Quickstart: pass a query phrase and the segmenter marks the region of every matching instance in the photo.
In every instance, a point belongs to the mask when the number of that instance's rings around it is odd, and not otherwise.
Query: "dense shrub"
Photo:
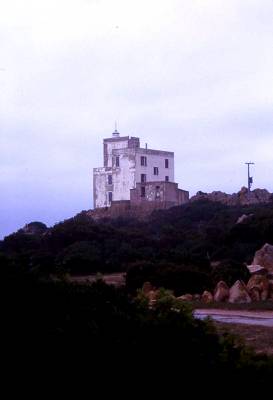
[[[237,279],[247,279],[247,271],[244,265],[250,263],[256,251],[266,242],[273,244],[273,209],[272,204],[247,207],[228,207],[221,204],[207,201],[199,201],[166,210],[156,210],[145,222],[134,219],[122,218],[94,221],[84,212],[45,231],[45,226],[36,222],[28,225],[31,229],[26,233],[23,229],[9,236],[0,244],[1,252],[16,260],[16,264],[23,269],[34,270],[42,275],[56,273],[61,270],[75,274],[89,274],[98,272],[116,272],[129,270],[128,283],[132,290],[148,279],[159,285],[165,285],[176,292],[199,292],[206,288],[213,287],[218,279],[222,279],[231,284]],[[235,223],[242,214],[254,214],[241,224]],[[210,266],[219,261],[221,266],[216,269]]]
[[[135,300],[127,296],[125,292],[98,282],[90,286],[80,286],[57,282],[38,281],[27,276],[14,279],[7,279],[1,289],[5,305],[4,312],[1,317],[2,341],[10,350],[9,355],[26,349],[28,361],[32,349],[40,361],[46,347],[52,365],[62,349],[65,349],[67,364],[71,363],[71,354],[75,353],[89,362],[83,366],[90,371],[91,366],[97,371],[100,361],[103,365],[103,376],[110,367],[111,377],[118,367],[120,379],[124,378],[123,373],[130,372],[139,383],[140,376],[150,377],[152,372],[157,378],[168,379],[173,378],[176,370],[179,384],[186,384],[189,376],[199,380],[206,376],[220,379],[223,384],[228,376],[233,378],[232,383],[248,384],[250,375],[253,382],[270,383],[272,371],[272,361],[264,356],[256,356],[237,344],[229,337],[219,338],[212,324],[194,319],[189,309],[183,305],[179,307],[167,292],[163,290],[155,308],[151,309],[140,299]],[[182,363],[184,369],[177,367]],[[81,362],[75,366],[80,368]],[[160,380],[155,383],[160,385]]]
[[[134,291],[138,288],[142,287],[143,283],[147,281],[156,287],[164,287],[173,290],[176,295],[180,295],[187,292],[194,293],[201,293],[206,289],[211,288],[211,283],[210,276],[205,272],[200,271],[199,268],[187,266],[178,266],[174,264],[162,263],[156,264],[145,262],[139,262],[132,265],[128,268],[126,280],[127,286],[130,290]]]
[[[234,284],[238,280],[242,280],[246,282],[250,277],[250,275],[245,265],[244,265],[233,260],[223,260],[216,265],[218,266],[213,267],[211,273],[211,280],[214,288],[219,281],[223,280],[230,286]]]

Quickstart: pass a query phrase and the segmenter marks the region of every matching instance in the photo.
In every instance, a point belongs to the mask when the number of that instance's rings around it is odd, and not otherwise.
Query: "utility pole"
[[[248,167],[248,193],[250,193],[251,187],[253,183],[253,177],[250,176],[250,165],[255,165],[255,163],[251,162],[247,162],[245,163]]]

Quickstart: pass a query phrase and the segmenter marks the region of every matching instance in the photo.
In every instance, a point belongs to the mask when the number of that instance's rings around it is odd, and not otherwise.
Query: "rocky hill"
[[[127,285],[131,291],[142,286],[143,282],[150,281],[157,287],[164,287],[174,290],[176,294],[193,293],[200,293],[205,290],[212,290],[219,281],[224,280],[230,287],[238,279],[247,282],[250,275],[246,265],[250,265],[256,252],[266,243],[273,244],[273,208],[271,203],[263,204],[227,206],[221,202],[204,199],[164,210],[155,210],[143,219],[133,216],[122,216],[95,218],[88,212],[83,212],[50,228],[40,223],[30,223],[22,229],[4,239],[0,244],[0,265],[2,256],[3,263],[20,266],[20,271],[29,271],[43,275],[68,273],[72,275],[86,275],[100,273],[120,273],[127,272]]]
[[[206,193],[199,191],[195,196],[191,197],[190,202],[193,202],[201,200],[207,200],[213,202],[218,202],[228,206],[246,206],[273,203],[273,195],[265,189],[255,189],[249,193],[247,188],[243,187],[238,193],[229,194],[219,191],[215,191],[211,193]],[[135,218],[141,221],[147,220],[150,215],[156,210],[162,209],[163,210],[169,208],[164,205],[166,204],[152,202],[144,205],[132,206],[129,201],[122,201],[118,202],[114,202],[111,207],[101,208],[87,211],[87,214],[95,220],[119,218]]]
[[[273,202],[273,194],[265,189],[256,189],[248,193],[248,189],[246,187],[242,187],[242,188],[238,193],[230,194],[225,193],[220,191],[215,191],[211,193],[205,193],[200,191],[194,196],[190,200],[191,202],[201,200],[207,200],[215,202],[219,202],[226,205],[230,206],[245,205],[264,204],[268,203]]]

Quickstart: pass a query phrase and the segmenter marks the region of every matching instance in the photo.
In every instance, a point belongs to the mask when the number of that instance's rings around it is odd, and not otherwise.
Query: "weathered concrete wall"
[[[136,138],[127,136],[125,137],[115,137],[107,139],[104,139],[104,144],[103,148],[104,154],[104,168],[95,168],[93,174],[93,190],[94,206],[95,208],[104,207],[110,207],[109,192],[112,192],[112,201],[121,200],[130,200],[130,189],[135,187],[135,168],[136,156],[135,158],[136,149],[140,147],[139,138]],[[108,175],[112,175],[112,184],[108,185]],[[116,157],[119,157],[119,165],[116,164]]]
[[[136,176],[136,159],[135,155],[136,153],[134,148],[129,148],[125,149],[117,149],[113,151],[114,157],[119,156],[119,162],[120,166],[115,168],[113,171],[113,201],[124,200],[130,200],[130,189],[135,188]]]
[[[130,200],[130,189],[134,188],[136,180],[135,177],[136,164],[135,149],[132,148],[113,149],[112,156],[114,160],[118,155],[119,159],[119,166],[116,166],[115,161],[113,163],[113,167],[109,167],[95,168],[93,174],[94,208],[103,207],[109,207],[110,205],[108,192],[112,192],[112,201],[125,200]],[[112,184],[108,185],[108,175],[112,175]]]
[[[101,167],[103,168],[94,168],[93,173],[93,196],[94,208],[101,207],[107,207],[109,203],[107,197],[108,189],[107,191],[108,175],[112,172],[111,168],[107,168]]]
[[[139,138],[131,137],[127,136],[123,137],[116,136],[108,139],[104,139],[104,167],[94,169],[93,176],[94,208],[99,208],[107,207],[111,206],[110,195],[113,201],[127,201],[131,199],[131,190],[135,188],[137,184],[141,182],[141,175],[145,174],[146,178],[146,182],[155,182],[164,183],[168,176],[169,183],[173,183],[174,186],[170,185],[164,186],[163,184],[161,191],[155,200],[154,187],[147,188],[148,197],[148,201],[158,201],[167,202],[173,204],[183,204],[187,197],[183,191],[179,192],[176,184],[174,184],[174,153],[170,152],[140,148]],[[147,165],[141,166],[141,156],[147,157]],[[158,175],[154,175],[154,167],[158,167]],[[111,175],[112,184],[109,184],[108,175]],[[166,169],[165,160],[168,159],[168,166]]]
[[[189,191],[181,190],[183,189],[178,189],[178,200],[179,204],[184,204],[188,202],[189,202]]]
[[[138,205],[132,205],[130,201],[112,202],[111,207],[99,208],[91,210],[86,213],[95,220],[98,220],[106,218],[116,218],[121,217],[132,218],[136,218],[140,220],[144,220],[155,210],[163,209],[167,209],[175,205],[171,203],[165,202],[157,202],[153,201],[149,202],[144,202]]]
[[[127,137],[114,137],[106,139],[105,138],[103,142],[104,146],[103,150],[104,152],[104,167],[112,167],[113,163],[112,164],[113,158],[113,151],[119,149],[135,148],[139,148],[140,147],[140,143],[139,138],[126,136]]]
[[[116,138],[104,139],[104,167],[112,167],[113,154],[113,150],[118,149],[124,148],[128,148],[128,145],[129,137],[118,137],[120,138]]]
[[[131,190],[131,202],[134,206],[150,202],[157,203],[161,205],[164,203],[169,207],[183,204],[189,201],[189,192],[178,189],[178,184],[170,182],[165,182],[159,181],[157,182],[148,182],[144,184],[137,183],[136,188]],[[145,188],[145,195],[146,196],[142,197],[141,187]]]

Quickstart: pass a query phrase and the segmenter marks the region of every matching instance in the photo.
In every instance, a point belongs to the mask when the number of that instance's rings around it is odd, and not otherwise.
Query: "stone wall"
[[[153,203],[155,208],[167,208],[183,204],[189,201],[189,192],[179,189],[178,188],[178,183],[157,181],[157,182],[136,183],[136,188],[131,190],[131,196],[130,194],[131,204],[134,206],[144,205],[147,203]],[[145,197],[142,191],[146,190],[145,191]]]

